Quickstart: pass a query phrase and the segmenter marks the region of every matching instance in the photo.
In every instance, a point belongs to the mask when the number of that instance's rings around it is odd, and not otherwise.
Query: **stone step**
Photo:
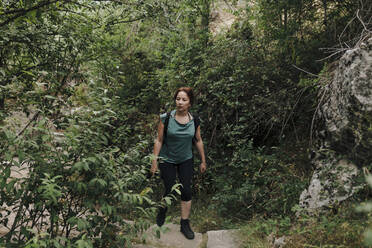
[[[219,230],[215,231],[208,231],[207,234],[208,240],[207,244],[207,248],[236,248],[240,246],[241,245],[237,236],[238,231],[236,230]]]
[[[204,244],[203,247],[211,248],[237,248],[242,245],[240,240],[238,236],[238,230],[224,230],[208,231],[204,238],[208,240],[207,242],[203,242],[203,235],[200,233],[195,233],[195,240],[190,240],[186,239],[180,231],[180,225],[176,224],[169,223],[164,225],[161,229],[166,231],[161,233],[160,240],[156,236],[156,230],[161,230],[155,225],[151,226],[145,233],[146,237],[146,244],[136,244],[132,247],[137,248],[201,248],[202,244]]]
[[[191,240],[186,239],[180,231],[180,225],[170,223],[165,225],[160,229],[164,230],[165,228],[165,233],[161,232],[160,239],[156,238],[156,230],[159,230],[159,227],[156,225],[151,226],[145,233],[147,236],[146,240],[146,244],[135,244],[134,247],[137,248],[160,248],[158,247],[167,248],[200,248],[203,238],[201,233],[195,233],[195,239]]]

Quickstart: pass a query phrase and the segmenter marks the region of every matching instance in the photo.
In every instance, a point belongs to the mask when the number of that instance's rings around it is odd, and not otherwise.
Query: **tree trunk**
[[[208,41],[209,34],[209,30],[210,14],[210,10],[211,0],[202,0],[202,4],[201,9],[202,13],[201,14],[202,19],[201,22],[202,29],[203,43],[205,47],[207,46],[209,39]]]
[[[323,7],[324,15],[323,24],[325,25],[326,29],[328,29],[327,22],[327,6],[328,8],[327,4],[327,0],[323,0],[322,3],[323,3]]]

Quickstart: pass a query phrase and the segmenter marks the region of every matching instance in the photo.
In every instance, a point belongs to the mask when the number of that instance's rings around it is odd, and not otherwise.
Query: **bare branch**
[[[323,89],[323,93],[319,102],[314,112],[311,123],[310,132],[310,145],[312,145],[313,141],[313,133],[316,117],[317,114],[321,106],[321,104],[322,104],[326,94],[326,90]]]
[[[284,125],[283,123],[280,133],[279,138],[280,140],[282,136],[288,123],[288,122],[294,114],[294,111],[296,108],[301,99],[301,98],[304,93],[308,88],[309,87],[306,87],[301,90],[300,94],[296,100],[295,104],[293,105],[291,110],[287,118],[284,118]]]
[[[34,115],[24,128],[17,134],[17,138],[21,135],[22,135],[25,130],[30,126],[32,122],[36,121],[39,115],[40,115],[40,111],[39,111],[34,114]]]
[[[321,76],[312,73],[300,68],[293,64],[292,65],[292,66],[299,70],[308,74],[315,77],[319,77]]]
[[[364,30],[369,31],[365,25],[365,24],[359,15],[359,11],[360,11],[358,8],[356,15],[356,16],[362,25],[363,25],[364,29]]]
[[[360,38],[356,44],[357,44],[358,47],[362,41],[372,33],[371,30],[368,29],[365,23],[362,19],[359,14],[359,8],[356,14],[356,16],[360,22],[363,26],[364,28],[360,36]]]
[[[339,36],[339,38],[338,36],[340,46],[342,47],[342,43],[341,38],[346,31],[346,30],[351,24],[355,19],[355,17],[353,17],[348,23],[343,30]]]
[[[338,49],[334,49],[337,51],[328,56],[322,59],[316,60],[318,61],[320,61],[318,62],[326,60],[342,52],[344,52],[350,48],[340,48]]]

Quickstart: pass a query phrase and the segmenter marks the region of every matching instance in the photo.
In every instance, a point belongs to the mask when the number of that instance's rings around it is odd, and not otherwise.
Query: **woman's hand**
[[[153,176],[157,171],[158,169],[158,165],[156,160],[155,159],[152,163],[151,170],[150,170]]]
[[[200,167],[200,172],[203,173],[206,171],[207,167],[205,162],[202,162],[199,167]]]

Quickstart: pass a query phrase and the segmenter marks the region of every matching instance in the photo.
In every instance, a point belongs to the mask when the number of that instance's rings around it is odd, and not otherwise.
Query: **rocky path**
[[[166,224],[164,227],[167,229],[164,234],[163,232],[159,240],[156,236],[155,233],[157,226],[155,225],[149,228],[146,233],[147,237],[145,244],[134,244],[134,248],[239,248],[241,244],[240,243],[237,237],[237,230],[227,230],[209,231],[204,234],[199,233],[195,233],[195,240],[190,240],[186,239],[180,231],[180,225],[174,224]]]

